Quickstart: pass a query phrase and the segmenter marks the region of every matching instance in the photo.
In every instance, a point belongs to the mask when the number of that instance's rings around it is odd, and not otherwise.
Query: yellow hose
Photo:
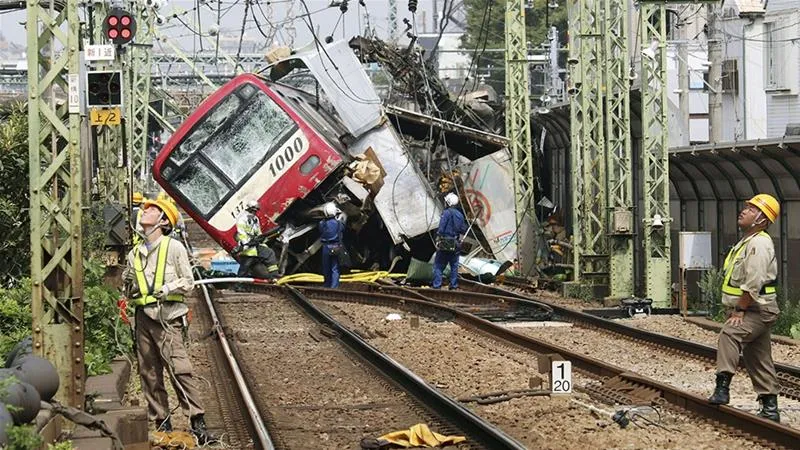
[[[384,278],[402,278],[406,277],[406,273],[392,273],[385,271],[357,272],[355,270],[354,273],[340,276],[340,282],[375,282],[379,279]],[[324,276],[314,273],[298,273],[285,276],[276,281],[276,285],[281,285],[294,282],[317,283],[324,283]]]

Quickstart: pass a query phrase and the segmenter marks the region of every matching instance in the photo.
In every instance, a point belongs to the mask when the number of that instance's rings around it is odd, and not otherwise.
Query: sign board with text
[[[121,124],[121,110],[118,106],[113,108],[92,108],[90,111],[90,123],[92,126],[119,125]]]

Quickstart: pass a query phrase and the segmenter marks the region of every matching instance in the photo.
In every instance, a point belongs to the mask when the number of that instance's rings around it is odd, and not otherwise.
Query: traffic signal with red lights
[[[136,31],[136,21],[132,14],[127,11],[120,8],[112,8],[106,17],[104,23],[104,33],[106,37],[116,45],[121,45],[129,43],[135,37]]]

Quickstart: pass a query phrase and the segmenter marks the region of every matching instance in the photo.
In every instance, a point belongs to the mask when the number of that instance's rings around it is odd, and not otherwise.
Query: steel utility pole
[[[521,229],[526,215],[532,215],[532,209],[535,181],[534,165],[532,151],[530,119],[531,114],[525,16],[524,0],[508,0],[506,4],[505,21],[505,66],[506,70],[505,89],[506,109],[505,113],[506,131],[511,152],[514,177],[515,208],[517,229]],[[520,262],[523,267],[532,267],[535,261],[525,261],[520,256]],[[518,249],[522,247],[522,240],[518,238]],[[520,249],[517,254],[523,254]]]
[[[389,40],[394,43],[397,42],[398,37],[397,14],[397,0],[389,0],[389,13],[388,17],[389,25]]]
[[[718,27],[717,13],[719,15],[719,6],[713,3],[708,3],[707,8],[708,39],[709,71],[709,82],[711,89],[709,93],[709,114],[710,134],[709,139],[711,143],[719,143],[723,141],[722,130],[722,63],[722,44]]]
[[[570,78],[568,84],[571,107],[571,137],[573,234],[574,240],[574,280],[580,284],[601,287],[609,285],[609,276],[607,186],[606,172],[607,166],[604,121],[603,77],[604,73],[603,2],[583,0],[568,0],[568,11],[571,40],[569,47]],[[592,295],[605,295],[605,292],[596,292]]]
[[[27,1],[28,133],[30,184],[32,322],[34,353],[50,360],[57,367],[61,385],[56,397],[63,403],[83,409],[85,375],[84,356],[82,222],[82,197],[80,89],[79,53],[81,48],[77,0],[65,0],[59,5],[31,0]],[[60,98],[62,92],[68,94],[66,103]]]
[[[642,156],[643,207],[642,215],[645,269],[645,284],[646,296],[652,299],[654,307],[667,307],[671,305],[671,247],[670,226],[672,222],[669,206],[668,106],[666,81],[666,6],[690,3],[696,3],[685,0],[662,0],[654,2],[640,2],[640,20],[642,120],[643,135],[641,152]],[[701,0],[701,2],[714,3],[719,0]]]
[[[128,161],[128,175],[129,185],[125,203],[129,203],[129,199],[134,191],[145,191],[148,186],[148,181],[152,179],[147,163],[148,145],[148,129],[152,48],[155,11],[148,10],[143,1],[139,2],[133,1],[132,5],[138,26],[134,43],[129,45],[127,53],[127,78],[126,85],[128,94],[128,104],[126,122]]]
[[[608,233],[609,265],[610,272],[609,281],[610,297],[619,299],[634,296],[634,245],[633,218],[634,214],[630,111],[630,61],[628,45],[629,16],[625,3],[619,0],[605,0],[604,40],[605,44],[605,55],[603,59],[605,80],[605,141],[606,145],[608,178],[607,183],[609,219],[606,223],[606,229]]]

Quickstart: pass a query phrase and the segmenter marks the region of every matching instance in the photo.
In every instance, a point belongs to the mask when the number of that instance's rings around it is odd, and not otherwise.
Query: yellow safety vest
[[[239,218],[236,225],[237,229],[236,240],[243,244],[256,238],[261,232],[259,219],[254,214],[248,214],[247,216]],[[241,253],[242,256],[257,256],[258,254],[257,246],[247,246]]]
[[[733,296],[740,296],[743,294],[743,290],[737,286],[731,285],[730,282],[735,262],[740,254],[746,247],[747,242],[753,237],[757,235],[769,236],[766,232],[762,231],[758,233],[750,236],[731,249],[726,258],[723,267],[724,273],[724,277],[722,285],[722,293]],[[771,280],[767,285],[763,286],[759,294],[764,295],[776,293],[776,285],[775,280]]]
[[[140,297],[134,298],[132,303],[136,306],[143,306],[159,302],[157,296],[149,295],[160,291],[163,286],[166,267],[166,263],[169,244],[171,239],[165,235],[159,244],[155,277],[153,284],[149,285],[145,277],[138,245],[134,251],[134,259],[133,263],[140,294]],[[181,294],[168,294],[165,300],[168,301],[182,302],[185,297]]]

